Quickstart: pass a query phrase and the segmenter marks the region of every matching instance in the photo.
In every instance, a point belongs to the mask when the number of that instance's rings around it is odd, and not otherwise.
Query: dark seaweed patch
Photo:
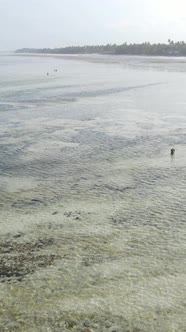
[[[35,199],[27,200],[19,200],[13,203],[12,206],[12,207],[17,208],[23,208],[31,206],[32,207],[36,207],[42,205],[46,205],[46,202],[42,201],[44,200],[37,199],[33,198]]]
[[[0,245],[0,282],[11,281],[13,277],[18,281],[22,281],[25,276],[33,273],[39,268],[43,268],[52,265],[54,261],[60,258],[59,256],[52,254],[40,254],[41,250],[53,244],[53,239],[40,239],[32,243],[28,242],[26,243],[19,243],[11,241],[8,241]]]

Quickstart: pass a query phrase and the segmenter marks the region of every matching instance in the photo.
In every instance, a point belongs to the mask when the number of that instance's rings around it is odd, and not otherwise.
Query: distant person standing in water
[[[172,157],[175,153],[175,150],[176,149],[172,148],[170,153]]]

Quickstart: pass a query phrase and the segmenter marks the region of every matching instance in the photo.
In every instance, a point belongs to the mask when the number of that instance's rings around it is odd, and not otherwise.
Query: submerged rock
[[[90,327],[90,322],[87,320],[85,320],[83,324],[84,327]]]
[[[57,215],[58,213],[58,211],[56,211],[51,214],[53,215]]]
[[[110,327],[108,331],[111,332],[122,332],[122,329],[120,327],[116,326],[111,326],[113,327]]]
[[[21,233],[17,233],[13,235],[13,238],[19,238],[23,236],[25,234]]]
[[[105,325],[106,328],[111,328],[112,327],[112,323],[110,322],[106,322]]]
[[[72,329],[79,324],[78,323],[76,320],[72,319],[68,319],[65,321],[65,325],[67,329]]]

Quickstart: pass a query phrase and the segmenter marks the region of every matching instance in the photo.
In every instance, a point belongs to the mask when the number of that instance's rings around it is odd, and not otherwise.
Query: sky
[[[169,39],[176,41],[186,40],[186,0],[0,0],[0,50],[13,50],[24,47],[37,48],[50,47],[48,48],[61,47],[72,45],[114,44],[131,43],[139,43],[147,41],[152,42],[165,42]]]

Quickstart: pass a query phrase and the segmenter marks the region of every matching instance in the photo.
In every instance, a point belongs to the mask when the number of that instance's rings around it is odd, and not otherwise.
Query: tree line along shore
[[[57,48],[42,48],[38,49],[34,48],[25,48],[19,49],[14,52],[19,53],[23,53],[56,54],[93,54],[97,53],[100,54],[123,55],[135,55],[158,56],[186,56],[186,42],[182,41],[175,42],[169,39],[167,43],[159,43],[153,44],[146,42],[139,44],[129,44],[125,43],[120,45],[112,44],[103,45],[81,46],[73,46]]]

